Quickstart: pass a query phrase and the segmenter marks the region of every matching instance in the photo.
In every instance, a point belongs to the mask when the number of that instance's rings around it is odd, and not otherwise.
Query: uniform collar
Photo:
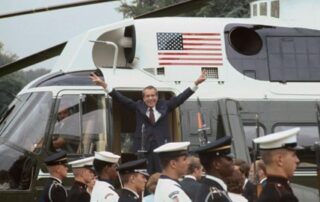
[[[104,182],[113,187],[113,184],[111,180],[98,178],[99,181]]]
[[[179,184],[180,184],[179,181],[175,180],[176,179],[170,178],[170,177],[165,175],[161,175],[160,178],[161,179],[168,179],[174,181]]]
[[[86,188],[88,186],[84,183],[76,180],[75,179],[74,184],[77,184],[82,187]]]
[[[273,176],[269,175],[271,176],[267,176],[267,182],[276,183],[284,184],[287,185],[289,184],[289,180],[286,178],[281,176],[277,176],[271,175]]]
[[[223,189],[223,190],[227,191],[227,185],[220,179],[216,177],[210,175],[206,175],[205,178],[212,180],[218,183]]]
[[[196,181],[196,177],[195,177],[192,175],[185,175],[184,178],[188,178],[192,179]]]
[[[62,182],[59,178],[52,176],[49,177],[57,181],[61,184],[62,184]]]
[[[261,179],[259,183],[261,184],[265,182],[267,178],[266,177],[262,179]]]
[[[127,187],[123,187],[123,189],[127,190],[133,193],[137,198],[138,200],[139,198],[139,194],[137,193],[133,190]]]

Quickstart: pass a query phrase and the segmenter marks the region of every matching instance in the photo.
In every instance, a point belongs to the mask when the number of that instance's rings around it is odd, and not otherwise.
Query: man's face
[[[234,170],[234,162],[232,158],[228,157],[220,157],[219,159],[218,157],[217,164],[218,162],[217,166],[218,172],[219,172],[221,176],[226,177],[231,176]]]
[[[83,171],[82,176],[85,182],[86,185],[87,183],[87,185],[91,183],[94,179],[94,173],[88,168],[83,168]]]
[[[62,179],[66,177],[68,172],[68,168],[66,164],[62,164],[58,165],[55,166],[58,166],[58,172],[61,178]]]
[[[136,188],[136,190],[138,193],[142,193],[140,192],[144,191],[147,180],[145,176],[143,174],[139,173],[138,173],[134,175],[133,178],[133,182]]]
[[[283,155],[283,168],[288,178],[292,177],[294,175],[294,171],[295,171],[300,161],[296,154],[296,151],[291,150],[287,150]]]
[[[118,166],[117,164],[112,164],[111,166],[107,168],[109,170],[107,171],[110,178],[112,180],[116,179],[118,177],[117,174],[117,170],[116,170]]]
[[[176,159],[174,163],[175,167],[175,169],[178,175],[181,177],[187,173],[187,169],[189,164],[189,160],[186,155],[185,156],[181,156]]]
[[[58,112],[58,121],[60,121],[69,116],[70,114],[67,108],[63,109]]]
[[[145,89],[143,95],[143,100],[145,104],[149,107],[153,107],[157,104],[158,98],[158,97],[157,93],[155,89]]]
[[[201,165],[199,168],[195,168],[194,173],[195,176],[197,180],[200,180],[202,176],[203,172],[203,168]]]

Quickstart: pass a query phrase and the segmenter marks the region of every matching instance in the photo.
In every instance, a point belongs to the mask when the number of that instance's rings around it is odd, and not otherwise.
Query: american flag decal
[[[222,55],[221,40],[220,33],[161,33],[157,33],[158,57],[158,61],[160,66],[190,66],[213,67],[223,66]]]

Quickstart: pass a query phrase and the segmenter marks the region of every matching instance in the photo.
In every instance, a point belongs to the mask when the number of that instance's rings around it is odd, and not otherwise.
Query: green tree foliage
[[[124,17],[129,18],[127,17],[132,17],[140,15],[151,11],[154,10],[162,8],[166,6],[168,6],[175,3],[183,2],[185,0],[133,0],[129,5],[126,0],[121,0],[121,5],[118,9],[119,11],[123,13]]]
[[[0,78],[0,112],[2,112],[9,104],[15,97],[16,94],[28,83],[32,80],[46,73],[48,73],[48,70],[42,69],[37,69],[39,70],[21,71],[15,72]],[[2,43],[0,43],[0,66],[10,63],[14,61],[18,58],[15,54],[6,53],[5,51]]]
[[[198,11],[197,11],[195,15],[201,17],[249,17],[250,13],[250,2],[252,2],[252,0],[236,0],[238,1],[232,0],[214,0],[207,3],[209,4]]]
[[[204,7],[199,10],[196,10],[190,13],[185,14],[186,16],[209,17],[248,17],[250,12],[249,7],[249,3],[254,0],[212,0],[207,2],[207,6]],[[135,0],[129,5],[126,0],[122,0],[121,5],[118,10],[124,14],[124,17],[132,17],[136,16],[158,9],[177,3],[182,2],[186,0]]]

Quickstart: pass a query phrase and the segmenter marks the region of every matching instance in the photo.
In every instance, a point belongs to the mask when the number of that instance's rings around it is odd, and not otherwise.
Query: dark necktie
[[[151,123],[155,123],[155,119],[154,112],[152,108],[149,108],[149,118]]]

